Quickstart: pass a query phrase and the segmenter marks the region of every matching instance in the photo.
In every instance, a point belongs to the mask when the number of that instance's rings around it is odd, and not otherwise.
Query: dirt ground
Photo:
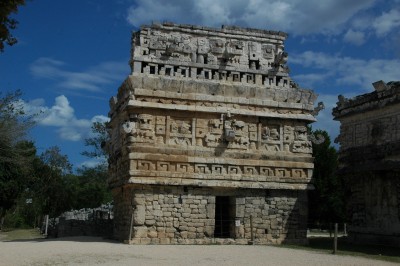
[[[108,265],[216,265],[288,265],[292,266],[296,265],[364,265],[399,265],[392,263],[351,256],[343,256],[326,254],[310,251],[268,246],[225,245],[128,245],[93,237],[68,237],[70,238],[23,240],[17,240],[5,242],[0,242],[0,265],[8,266],[13,265]]]

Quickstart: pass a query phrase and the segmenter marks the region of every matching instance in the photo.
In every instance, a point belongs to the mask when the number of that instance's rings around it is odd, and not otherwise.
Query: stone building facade
[[[349,230],[349,237],[355,242],[400,246],[400,82],[392,82],[386,83],[380,81],[373,83],[376,91],[349,99],[339,96],[339,101],[333,111],[334,118],[341,122],[340,134],[337,140],[340,144],[339,159],[339,173],[345,177],[349,187],[348,208],[351,219],[351,226]]]
[[[290,79],[286,65],[287,57],[284,47],[286,33],[224,26],[220,29],[164,23],[144,26],[132,35],[131,67],[132,71],[110,102],[110,124],[111,140],[107,146],[110,156],[110,184],[114,198],[115,238],[133,243],[246,243],[253,237],[255,243],[305,242],[306,238],[307,206],[307,189],[311,188],[310,182],[313,170],[312,148],[306,126],[315,120],[313,106],[316,96],[312,91],[300,88]]]

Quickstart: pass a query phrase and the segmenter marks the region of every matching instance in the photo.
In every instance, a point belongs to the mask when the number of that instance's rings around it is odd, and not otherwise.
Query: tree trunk
[[[6,211],[5,211],[2,209],[0,209],[0,231],[4,230],[3,229],[3,226],[5,217]]]

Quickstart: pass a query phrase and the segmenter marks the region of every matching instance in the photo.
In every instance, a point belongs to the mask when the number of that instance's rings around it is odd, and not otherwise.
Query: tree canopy
[[[12,13],[17,13],[18,7],[25,4],[25,0],[1,0],[0,3],[0,52],[4,51],[5,44],[12,46],[17,43],[17,39],[12,35],[11,30],[15,29],[18,23],[17,20],[11,17]]]
[[[0,229],[2,219],[7,214],[7,226],[21,226],[26,225],[33,226],[38,217],[48,214],[52,217],[57,217],[63,212],[71,209],[92,208],[97,207],[112,200],[107,183],[107,164],[103,163],[93,168],[81,167],[75,175],[72,170],[72,166],[67,156],[62,153],[58,146],[50,147],[38,155],[34,142],[26,141],[30,127],[34,125],[32,116],[26,116],[20,99],[21,93],[17,92],[0,95]],[[95,123],[92,128],[94,134],[92,139],[86,141],[87,145],[93,149],[85,155],[95,158],[105,156],[101,149],[101,142],[107,140],[106,124]]]
[[[10,209],[14,204],[24,189],[24,185],[27,179],[30,175],[30,171],[34,157],[36,152],[36,148],[32,142],[26,141],[24,139],[33,123],[32,117],[25,115],[23,108],[19,102],[21,94],[20,90],[15,92],[2,95],[0,92],[0,218],[1,220],[6,210]]]
[[[83,155],[89,158],[105,158],[108,156],[104,149],[103,148],[104,143],[108,142],[109,136],[109,135],[107,131],[107,122],[94,122],[92,125],[91,129],[93,136],[85,139],[85,146],[87,146],[90,150],[83,151],[82,154]]]
[[[309,192],[309,223],[314,225],[321,224],[326,224],[345,221],[344,187],[343,180],[336,173],[338,162],[338,155],[336,149],[331,144],[330,137],[326,131],[317,130],[312,133],[315,135],[321,134],[326,140],[320,144],[313,144],[314,169],[313,178],[313,183],[316,189]]]

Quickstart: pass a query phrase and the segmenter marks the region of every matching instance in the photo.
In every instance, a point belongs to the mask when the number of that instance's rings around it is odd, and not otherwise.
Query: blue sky
[[[168,1],[158,0],[79,0],[61,1],[31,0],[14,16],[19,22],[18,28],[12,32],[20,40],[14,47],[6,47],[0,58],[0,91],[22,90],[25,108],[29,112],[43,111],[30,135],[40,152],[56,144],[77,168],[83,164],[90,165],[95,163],[79,154],[85,149],[83,140],[90,136],[90,126],[93,121],[103,121],[107,118],[109,98],[115,95],[119,86],[130,71],[129,64],[131,31],[136,31],[141,24],[149,24],[153,21],[171,21],[177,23],[195,24],[216,27],[226,24],[288,32],[289,36],[285,47],[289,55],[288,64],[291,70],[291,77],[302,87],[312,89],[321,96],[317,100],[325,103],[326,108],[318,117],[318,121],[313,127],[327,130],[334,140],[338,133],[338,123],[332,121],[331,110],[340,94],[350,97],[373,91],[371,83],[381,79],[385,81],[400,80],[400,0],[243,0],[172,0]]]

